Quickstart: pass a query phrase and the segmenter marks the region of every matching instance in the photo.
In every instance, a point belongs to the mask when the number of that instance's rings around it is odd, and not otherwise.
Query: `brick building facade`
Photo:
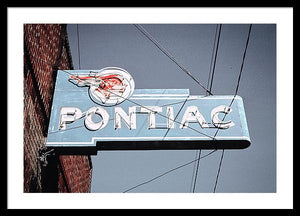
[[[66,25],[60,24],[24,24],[24,108],[23,112],[24,142],[24,192],[90,192],[91,184],[91,175],[92,167],[90,155],[58,155],[51,151],[44,161],[42,156],[48,151],[45,147],[53,95],[57,71],[59,69],[73,69],[72,59],[66,29]]]

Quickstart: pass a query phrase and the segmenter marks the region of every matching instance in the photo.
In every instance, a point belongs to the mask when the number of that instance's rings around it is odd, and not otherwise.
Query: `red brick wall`
[[[85,156],[60,156],[60,160],[62,169],[63,169],[63,173],[66,173],[65,177],[67,182],[68,182],[68,188],[69,192],[86,192],[90,191],[91,171],[89,164],[89,158]],[[72,173],[72,175],[69,174]]]
[[[73,67],[66,30],[66,25],[54,24],[26,24],[24,27],[24,108],[23,112],[24,116],[23,120],[24,132],[24,192],[41,192],[45,191],[60,192],[90,192],[91,172],[92,167],[91,164],[90,156],[52,156],[51,163],[48,167],[42,167],[38,158],[40,149],[45,146],[54,88],[56,79],[57,69],[73,69]],[[53,167],[51,173],[49,173],[49,167]],[[51,190],[47,187],[51,186]]]

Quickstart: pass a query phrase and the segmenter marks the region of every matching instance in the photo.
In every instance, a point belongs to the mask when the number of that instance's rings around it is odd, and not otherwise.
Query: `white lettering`
[[[209,128],[209,126],[207,122],[205,120],[203,116],[200,112],[197,106],[188,106],[183,116],[180,127],[181,129],[183,128],[187,128],[189,122],[190,123],[199,123],[202,128]]]
[[[108,112],[104,109],[100,107],[91,107],[87,112],[84,123],[85,123],[86,128],[90,130],[99,130],[105,127],[109,121],[109,116]],[[102,119],[102,120],[98,122],[94,122],[92,118],[93,114],[94,116],[95,114],[99,115]]]
[[[162,107],[154,106],[144,106],[146,107],[141,107],[140,110],[141,113],[148,113],[148,129],[155,129],[156,127],[156,121],[155,114],[158,112],[162,112]]]
[[[136,107],[134,106],[128,108],[129,112],[128,116],[121,107],[115,107],[115,112],[114,117],[115,115],[114,128],[116,129],[121,128],[121,119],[123,119],[126,124],[126,125],[130,130],[132,129],[136,129]]]
[[[219,119],[218,114],[221,113],[229,114],[232,110],[230,107],[223,105],[221,105],[215,108],[211,111],[211,117],[213,125],[218,128],[223,129],[227,129],[233,126],[234,126],[234,124],[231,120],[226,122]]]
[[[168,130],[170,128],[175,128],[174,117],[174,111],[173,107],[169,106],[167,106],[166,109],[167,122],[167,126]]]
[[[69,124],[75,121],[76,120],[80,119],[82,117],[82,113],[80,109],[79,108],[71,107],[62,107],[60,110],[59,130],[65,130],[66,128],[66,124]]]
[[[158,106],[145,106],[141,107],[133,106],[128,108],[128,114],[120,107],[114,107],[114,128],[117,129],[121,128],[122,120],[131,131],[137,128],[137,123],[136,114],[148,114],[148,129],[162,129],[164,128],[171,129],[175,128],[174,109],[172,106],[167,106],[165,112],[166,122],[164,127],[158,127],[162,124],[156,123],[156,114],[162,112],[163,108]],[[92,107],[87,111],[83,113],[79,108],[73,107],[63,107],[60,109],[59,126],[59,130],[63,130],[67,129],[67,124],[70,124],[84,117],[85,117],[84,122],[86,128],[93,131],[102,129],[107,126],[110,117],[108,112],[104,108],[100,107]],[[210,128],[209,123],[207,123],[204,117],[199,110],[197,106],[188,106],[185,111],[182,118],[179,128],[188,128],[188,123],[196,123],[200,124],[201,128]],[[223,129],[227,129],[235,125],[231,120],[227,121],[221,120],[219,116],[220,113],[229,114],[233,110],[229,107],[224,105],[220,105],[211,110],[211,117],[212,123],[216,128]],[[95,121],[96,115],[102,119],[99,121]],[[139,107],[139,112],[136,111]]]

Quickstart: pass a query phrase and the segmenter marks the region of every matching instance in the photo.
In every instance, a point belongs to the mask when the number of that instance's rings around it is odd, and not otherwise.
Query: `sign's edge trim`
[[[166,137],[162,140],[163,137],[93,137],[91,142],[46,142],[46,145],[50,147],[54,147],[66,145],[87,146],[94,146],[96,145],[95,141],[99,142],[104,141],[109,141],[111,140],[109,139],[114,139],[110,141],[122,140],[134,141],[142,139],[150,141],[155,141],[159,140],[164,141],[176,141],[180,140],[184,141],[191,140],[196,140],[200,138],[204,140],[209,140],[212,138],[208,137]],[[250,138],[246,136],[236,136],[234,137],[216,137],[216,140],[220,141],[223,140],[242,140],[251,142]]]

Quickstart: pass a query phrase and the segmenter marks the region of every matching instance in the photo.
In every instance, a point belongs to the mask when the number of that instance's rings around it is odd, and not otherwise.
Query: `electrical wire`
[[[229,109],[231,107],[233,103],[238,92],[239,87],[240,83],[240,81],[244,65],[246,54],[249,42],[251,30],[252,28],[252,24],[250,24],[249,27],[246,43],[242,59],[242,61],[240,69],[238,78],[236,87],[234,96],[231,101],[229,105]],[[215,138],[220,128],[218,128],[214,136]],[[223,121],[224,121],[227,114],[226,112],[222,120]]]
[[[233,103],[237,94],[239,88],[240,82],[241,77],[244,65],[246,54],[250,37],[251,30],[252,28],[252,24],[250,24],[249,27],[246,43],[244,51],[241,65],[239,74],[238,79],[234,96],[229,106],[230,108]],[[214,187],[214,193],[216,192],[216,188],[217,186],[222,163],[224,154],[224,149],[223,149],[219,165],[218,170]],[[222,120],[223,122],[227,114],[226,112]],[[218,128],[214,136],[214,138],[217,134],[219,130],[219,128]]]
[[[193,192],[192,190],[193,194],[195,192],[195,188],[197,179],[199,166],[200,160],[199,161],[201,154],[201,150],[199,150],[197,163],[195,176],[193,186]]]
[[[244,65],[246,54],[249,42],[251,30],[252,30],[252,24],[250,24],[249,27],[247,39],[245,49],[243,55],[242,61],[240,69],[240,71],[238,79],[236,88],[235,92],[235,96],[236,96],[239,88],[240,82],[241,77]],[[234,99],[233,99],[231,103],[230,105],[231,107],[231,104],[232,104]]]
[[[216,149],[214,150],[213,150],[207,154],[199,158],[194,160],[181,165],[176,167],[161,174],[155,177],[154,177],[151,179],[137,185],[128,189],[123,192],[124,193],[128,192],[143,185],[147,184],[159,178],[160,178],[165,175],[176,170],[186,166],[206,157],[217,151]]]
[[[207,89],[211,88],[210,87],[209,84],[210,86],[210,80],[212,72],[212,67],[214,59],[215,52],[215,48],[217,35],[218,29],[218,25],[216,25],[214,40],[214,42],[212,50],[211,60],[210,65],[208,78],[207,85]]]
[[[211,95],[212,95],[211,91],[209,90],[198,80],[181,64],[168,52],[151,34],[144,28],[141,25],[137,24],[133,24],[136,28],[152,42],[154,43],[156,47],[160,50],[171,60],[183,71],[189,76],[199,85],[208,93]]]
[[[214,76],[216,63],[218,51],[219,45],[220,37],[222,26],[222,24],[219,25],[218,37],[217,41],[216,50],[215,54],[213,67],[212,74],[212,78],[210,83],[210,87],[209,89],[211,92]]]
[[[216,189],[219,177],[220,172],[223,159],[224,153],[224,148],[222,151],[221,158],[219,164],[218,170],[215,182],[213,193],[217,192],[216,191]]]
[[[215,72],[216,61],[218,52],[220,37],[221,32],[222,24],[218,24],[216,28],[215,37],[213,48],[213,53],[210,66],[210,71],[209,75],[208,84],[207,85],[210,91],[212,90],[212,86]],[[198,175],[199,163],[199,159],[195,168],[195,166],[194,165],[194,170],[193,174],[194,173],[196,168],[196,172],[194,177],[193,175],[193,193],[195,192],[195,188]],[[201,154],[201,150],[198,150],[198,158],[199,158]],[[216,45],[216,49],[214,52],[215,44]],[[218,33],[218,38],[217,35],[217,31]],[[212,61],[213,63],[213,68],[212,65]],[[211,78],[210,80],[210,76],[211,74]],[[212,69],[212,73],[211,71]]]
[[[79,31],[79,26],[77,23],[77,42],[78,56],[79,69],[81,69],[81,65],[80,58],[81,60],[80,55],[80,46]]]

